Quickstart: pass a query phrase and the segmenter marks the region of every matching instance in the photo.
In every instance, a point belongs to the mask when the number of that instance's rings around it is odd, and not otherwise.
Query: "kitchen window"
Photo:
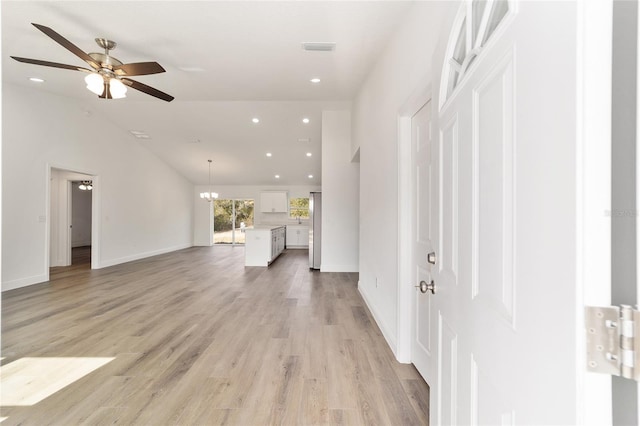
[[[309,198],[307,197],[305,198],[290,198],[289,203],[289,217],[293,219],[309,219]]]

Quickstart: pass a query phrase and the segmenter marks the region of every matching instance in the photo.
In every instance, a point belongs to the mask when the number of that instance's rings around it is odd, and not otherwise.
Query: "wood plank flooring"
[[[72,425],[78,424],[205,425],[428,425],[429,388],[412,365],[397,364],[357,290],[357,274],[312,272],[308,268],[307,250],[286,250],[270,268],[244,267],[243,247],[192,248],[100,270],[91,270],[85,267],[54,268],[50,282],[2,293],[2,366],[23,358],[114,358],[104,365],[31,406],[1,406],[0,417],[9,417],[1,424]],[[3,393],[11,385],[3,382]]]

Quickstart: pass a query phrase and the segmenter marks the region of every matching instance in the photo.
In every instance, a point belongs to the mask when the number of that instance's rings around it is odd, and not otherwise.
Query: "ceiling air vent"
[[[322,51],[327,52],[334,51],[336,46],[336,42],[303,42],[302,45],[303,50],[310,51]]]

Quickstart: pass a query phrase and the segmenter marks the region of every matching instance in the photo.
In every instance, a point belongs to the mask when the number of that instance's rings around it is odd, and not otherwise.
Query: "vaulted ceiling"
[[[207,159],[213,159],[213,180],[218,184],[272,185],[320,185],[321,157],[321,110],[347,108],[380,53],[410,8],[411,2],[397,1],[256,1],[48,1],[4,1],[0,3],[2,20],[2,83],[24,86],[75,99],[84,113],[100,115],[123,131],[123,136],[145,146],[195,184],[206,184],[208,174]],[[175,96],[175,101],[168,103],[130,89],[125,100],[100,100],[85,88],[83,73],[20,63],[10,59],[11,55],[81,66],[86,64],[32,26],[32,22],[50,27],[86,52],[101,52],[93,38],[108,38],[119,43],[111,54],[123,62],[158,61],[167,73],[132,78]],[[332,42],[337,44],[334,52],[312,52],[301,49],[302,42]],[[136,139],[130,130],[145,132],[149,139]],[[45,83],[33,83],[29,77],[43,78]],[[310,83],[311,78],[321,78],[321,83]]]

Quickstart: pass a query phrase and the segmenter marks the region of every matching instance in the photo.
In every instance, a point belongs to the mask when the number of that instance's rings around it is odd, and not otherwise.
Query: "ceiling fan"
[[[116,42],[102,38],[95,38],[97,44],[104,49],[104,53],[86,53],[52,29],[43,25],[31,23],[37,28],[56,42],[89,64],[92,69],[41,60],[10,56],[15,60],[20,62],[57,68],[80,71],[89,74],[84,78],[88,89],[97,94],[99,98],[108,99],[115,99],[125,97],[127,86],[168,102],[172,101],[174,97],[157,89],[126,77],[154,74],[165,72],[164,68],[156,62],[124,63],[109,55],[109,51],[115,49]]]

